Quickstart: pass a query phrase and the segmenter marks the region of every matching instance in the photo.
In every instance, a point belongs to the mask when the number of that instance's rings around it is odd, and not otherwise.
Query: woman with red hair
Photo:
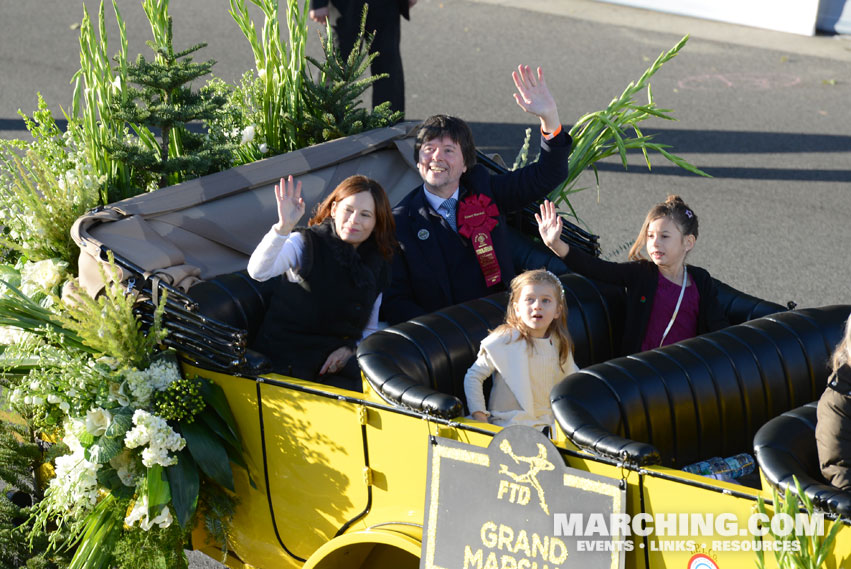
[[[353,354],[360,339],[377,329],[382,292],[390,281],[390,261],[396,246],[394,223],[388,198],[382,187],[375,181],[364,176],[352,176],[342,181],[319,206],[306,227],[295,227],[306,209],[301,194],[301,182],[295,183],[292,176],[275,186],[278,221],[263,238],[249,260],[248,271],[252,278],[261,281],[278,278],[268,309],[253,347],[269,357],[276,372],[298,378],[307,379],[356,390],[360,389],[360,373]]]

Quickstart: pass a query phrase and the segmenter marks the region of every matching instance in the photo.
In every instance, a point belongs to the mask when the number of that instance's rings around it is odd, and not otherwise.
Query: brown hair
[[[548,336],[557,338],[559,343],[559,365],[564,365],[573,349],[573,343],[567,325],[567,308],[562,285],[559,279],[552,273],[543,269],[525,271],[511,280],[510,287],[510,294],[506,313],[505,322],[492,331],[496,333],[517,331],[531,349],[533,345],[533,338],[530,331],[517,314],[514,305],[518,302],[521,291],[526,285],[543,283],[548,284],[553,288],[560,312],[553,320],[547,330]]]
[[[669,218],[677,225],[684,237],[690,235],[698,238],[698,217],[684,202],[679,195],[669,195],[665,202],[658,203],[650,210],[634,243],[630,249],[628,259],[634,261],[647,259],[643,255],[647,239],[647,231],[650,224],[654,221],[661,218]]]
[[[831,358],[832,371],[828,381],[832,381],[835,377],[840,367],[847,364],[851,363],[851,318],[850,316],[846,323],[844,334],[842,339],[835,350]]]
[[[309,221],[308,226],[319,224],[331,215],[331,210],[334,203],[361,192],[368,192],[372,195],[375,205],[376,224],[369,239],[374,239],[379,252],[386,260],[390,260],[397,246],[395,234],[395,225],[390,204],[386,194],[381,185],[376,181],[361,175],[353,175],[343,180],[316,208],[315,214]]]
[[[460,147],[465,167],[469,170],[476,162],[476,151],[472,133],[467,123],[461,119],[446,115],[433,115],[424,121],[420,126],[417,133],[414,148],[414,161],[419,164],[419,152],[422,145],[429,141],[447,136]]]

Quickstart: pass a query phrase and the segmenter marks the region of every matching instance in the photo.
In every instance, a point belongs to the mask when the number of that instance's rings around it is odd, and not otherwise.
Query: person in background
[[[382,306],[382,319],[393,324],[455,304],[502,291],[515,275],[510,239],[505,214],[519,210],[543,198],[567,178],[571,139],[560,123],[557,106],[547,86],[542,70],[521,65],[512,75],[517,91],[514,96],[516,102],[524,111],[539,117],[542,136],[539,161],[501,175],[491,175],[485,167],[476,163],[476,152],[470,127],[461,119],[445,115],[433,115],[420,126],[415,141],[414,156],[423,183],[402,199],[393,211],[400,249],[394,260],[391,283]]]
[[[502,426],[519,424],[539,428],[551,427],[554,421],[549,396],[552,389],[561,379],[579,370],[573,360],[572,343],[567,326],[567,309],[561,283],[555,275],[545,270],[525,271],[513,279],[510,285],[511,290],[504,323],[491,332],[481,343],[477,359],[465,374],[464,387],[469,411],[474,419]],[[483,393],[483,382],[493,374],[493,385],[487,406]]]
[[[851,316],[846,323],[843,337],[833,354],[830,363],[832,371],[828,379],[827,388],[820,397],[817,409],[817,421],[815,434],[821,472],[830,484],[843,490],[851,490]]]
[[[409,11],[418,0],[329,0],[315,0],[311,0],[310,18],[323,25],[331,18],[338,47],[343,57],[348,57],[358,38],[364,4],[369,5],[365,29],[366,33],[375,33],[370,52],[379,52],[371,65],[371,72],[373,76],[385,73],[389,76],[373,83],[372,102],[373,108],[386,101],[390,101],[392,110],[405,112],[405,95],[404,76],[400,49],[401,27],[401,18],[410,19]]]
[[[726,327],[728,323],[718,302],[717,285],[708,272],[700,267],[686,265],[686,257],[695,245],[698,234],[698,219],[696,214],[679,196],[671,195],[666,201],[655,205],[647,215],[637,238],[629,252],[630,262],[620,263],[604,261],[571,247],[560,239],[562,221],[551,202],[545,201],[536,217],[543,242],[575,272],[594,279],[626,287],[627,305],[621,355],[626,355],[655,348]]]
[[[388,199],[382,187],[375,181],[363,176],[352,176],[342,181],[318,207],[307,227],[295,227],[305,210],[300,181],[296,185],[292,176],[275,186],[278,219],[253,252],[248,264],[249,275],[256,280],[278,279],[253,348],[269,357],[277,373],[356,390],[361,388],[360,372],[353,354],[361,338],[378,329],[378,313],[384,288],[389,284],[390,259],[396,246],[394,224]]]

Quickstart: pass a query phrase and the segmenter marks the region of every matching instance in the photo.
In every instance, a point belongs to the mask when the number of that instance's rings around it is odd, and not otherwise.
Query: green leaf
[[[234,490],[233,476],[226,450],[217,437],[212,434],[197,421],[192,423],[182,424],[179,427],[188,449],[200,470],[215,482],[232,491]]]
[[[202,420],[211,430],[228,444],[240,453],[244,451],[239,439],[227,425],[218,413],[217,413],[209,406],[196,416],[195,420]]]
[[[162,466],[158,464],[148,468],[147,475],[146,493],[148,500],[148,513],[150,520],[158,515],[162,507],[168,505],[171,499],[170,487]]]
[[[135,492],[135,489],[124,485],[120,479],[116,471],[110,468],[103,468],[98,471],[97,478],[99,484],[110,490],[110,493],[121,499],[128,499],[132,498]]]
[[[127,431],[131,430],[132,424],[132,418],[134,411],[131,407],[122,407],[113,413],[112,417],[112,421],[103,436],[114,438],[123,438]]]
[[[225,423],[230,430],[234,437],[238,438],[238,431],[236,426],[236,422],[231,411],[223,390],[221,387],[209,380],[201,377],[200,389],[201,393],[208,405],[212,406]]]
[[[99,464],[104,464],[122,452],[124,447],[122,438],[112,438],[104,435],[98,438],[96,443],[84,450],[84,456],[91,462]]]
[[[165,471],[170,485],[172,500],[177,519],[182,528],[186,528],[197,508],[200,480],[196,464],[188,450],[185,448],[177,454],[178,458],[177,464],[169,467]]]

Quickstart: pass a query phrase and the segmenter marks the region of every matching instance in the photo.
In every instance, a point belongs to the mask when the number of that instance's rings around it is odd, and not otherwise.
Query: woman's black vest
[[[333,219],[329,217],[319,224],[306,228],[296,228],[304,237],[305,247],[302,258],[302,266],[298,272],[301,282],[291,283],[285,275],[279,276],[254,348],[268,356],[276,372],[304,379],[315,379],[327,356],[336,349],[345,346],[354,349],[368,321],[377,296],[389,283],[390,265],[379,253],[373,236],[356,248],[336,237]]]

